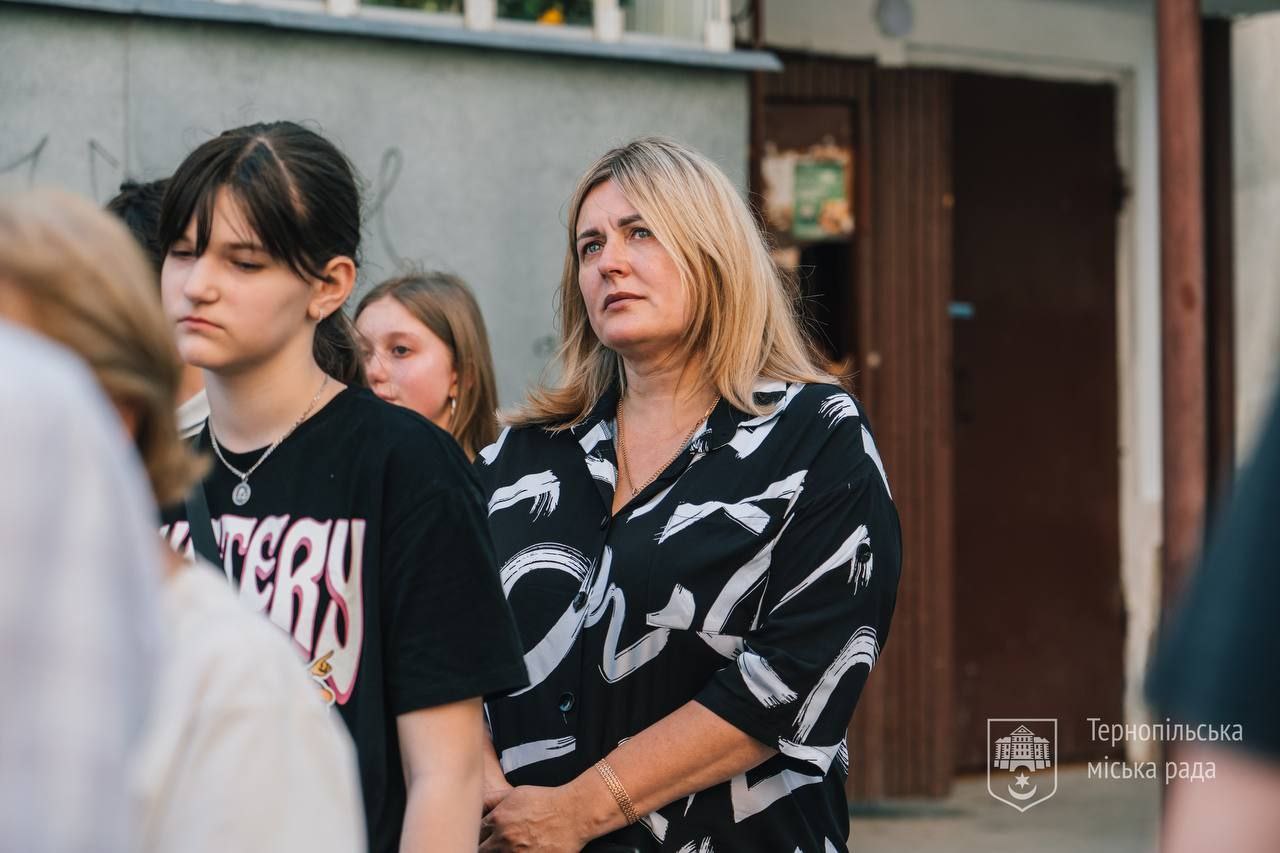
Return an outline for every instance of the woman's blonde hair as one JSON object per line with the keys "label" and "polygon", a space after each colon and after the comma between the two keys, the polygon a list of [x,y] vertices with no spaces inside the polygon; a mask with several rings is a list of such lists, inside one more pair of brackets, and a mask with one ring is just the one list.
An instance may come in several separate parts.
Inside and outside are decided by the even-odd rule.
{"label": "woman's blonde hair", "polygon": [[109,398],[136,418],[136,445],[159,506],[180,502],[207,467],[177,436],[175,401],[182,373],[181,363],[157,297],[155,273],[124,225],[83,198],[56,190],[35,190],[0,199],[0,288],[13,288],[30,300],[34,329],[74,351],[86,361]]}
{"label": "woman's blonde hair", "polygon": [[474,296],[463,280],[447,273],[419,271],[388,280],[376,286],[361,299],[356,312],[356,319],[369,306],[384,298],[392,298],[439,338],[451,351],[458,384],[457,408],[450,422],[450,431],[470,459],[480,450],[497,439],[497,391],[492,358],[483,317]]}
{"label": "woman's blonde hair", "polygon": [[710,384],[735,408],[757,416],[766,410],[753,399],[757,378],[804,382],[829,382],[833,379],[814,364],[811,345],[803,331],[794,283],[780,271],[750,210],[726,175],[704,155],[672,140],[648,136],[607,152],[583,176],[569,201],[568,244],[557,298],[561,341],[556,358],[560,370],[559,383],[534,387],[523,404],[503,416],[503,422],[516,426],[539,424],[559,430],[584,420],[611,386],[626,381],[620,357],[602,344],[593,331],[579,286],[579,261],[576,245],[578,219],[584,199],[597,186],[613,180],[678,266],[690,307],[689,331],[675,356],[687,364],[694,356]]}

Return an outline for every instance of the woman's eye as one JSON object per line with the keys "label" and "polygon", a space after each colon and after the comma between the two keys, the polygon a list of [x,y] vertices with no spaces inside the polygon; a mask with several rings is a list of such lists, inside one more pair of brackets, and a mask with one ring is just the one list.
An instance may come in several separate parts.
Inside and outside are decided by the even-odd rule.
{"label": "woman's eye", "polygon": [[602,244],[598,241],[593,241],[583,245],[580,251],[583,257],[594,254],[601,250]]}
{"label": "woman's eye", "polygon": [[398,345],[391,348],[391,353],[395,356],[399,358],[409,355],[411,352],[408,347],[402,345]]}
{"label": "woman's eye", "polygon": [[185,259],[193,256],[193,252],[187,249],[183,249],[171,248],[168,253],[169,256],[174,258]]}
{"label": "woman's eye", "polygon": [[644,227],[637,227],[632,231],[632,236],[641,239],[649,238],[653,236],[651,231]]}
{"label": "woman's eye", "polygon": [[245,261],[234,261],[233,265],[242,271],[247,272],[254,272],[264,268],[261,264]]}

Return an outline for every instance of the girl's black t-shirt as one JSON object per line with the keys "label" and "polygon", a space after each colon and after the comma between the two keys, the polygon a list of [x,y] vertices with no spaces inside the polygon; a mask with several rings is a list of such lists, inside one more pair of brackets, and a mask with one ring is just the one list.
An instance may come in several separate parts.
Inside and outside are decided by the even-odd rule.
{"label": "girl's black t-shirt", "polygon": [[[251,498],[240,507],[231,498],[240,480],[217,460],[203,484],[224,571],[244,601],[289,633],[323,700],[337,706],[356,744],[371,853],[389,853],[398,849],[406,798],[396,724],[400,714],[524,686],[527,680],[519,639],[498,578],[484,507],[474,474],[452,437],[415,413],[383,402],[365,389],[347,388],[288,437],[249,478]],[[163,534],[179,551],[193,552],[185,505],[165,512]],[[239,454],[223,450],[230,464],[246,472],[266,448]],[[207,424],[196,441],[201,448],[210,448]]]}

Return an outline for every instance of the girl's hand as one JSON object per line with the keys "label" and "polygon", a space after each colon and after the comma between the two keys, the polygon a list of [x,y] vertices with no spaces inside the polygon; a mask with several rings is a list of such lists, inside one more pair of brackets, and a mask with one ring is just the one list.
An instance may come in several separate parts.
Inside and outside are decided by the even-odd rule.
{"label": "girl's hand", "polygon": [[564,788],[522,786],[510,790],[500,802],[486,814],[481,823],[481,853],[507,853],[511,851],[544,851],[548,853],[577,853],[592,839],[578,820],[582,809],[577,808]]}
{"label": "girl's hand", "polygon": [[513,788],[507,780],[491,740],[491,736],[487,736],[484,741],[483,754],[483,784],[482,815],[486,815],[509,795]]}
{"label": "girl's hand", "polygon": [[487,772],[484,782],[482,814],[486,815],[507,798],[510,793],[515,790],[503,777],[492,778]]}

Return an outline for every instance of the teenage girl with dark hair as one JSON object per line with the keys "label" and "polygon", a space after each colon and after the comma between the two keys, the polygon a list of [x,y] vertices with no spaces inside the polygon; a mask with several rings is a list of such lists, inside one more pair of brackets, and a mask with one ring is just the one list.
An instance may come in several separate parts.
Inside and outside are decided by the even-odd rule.
{"label": "teenage girl with dark hair", "polygon": [[482,719],[480,696],[526,683],[519,645],[498,579],[483,504],[465,458],[449,435],[407,411],[384,403],[362,386],[362,371],[342,306],[354,286],[360,228],[358,191],[350,164],[330,142],[299,125],[283,122],[233,129],[195,149],[173,175],[161,212],[159,240],[165,251],[161,294],[184,360],[203,368],[212,416],[196,441],[216,456],[215,468],[189,501],[166,516],[172,544],[212,552],[244,599],[292,636],[325,700],[337,705],[357,745],[371,851],[475,849],[480,814]]}

